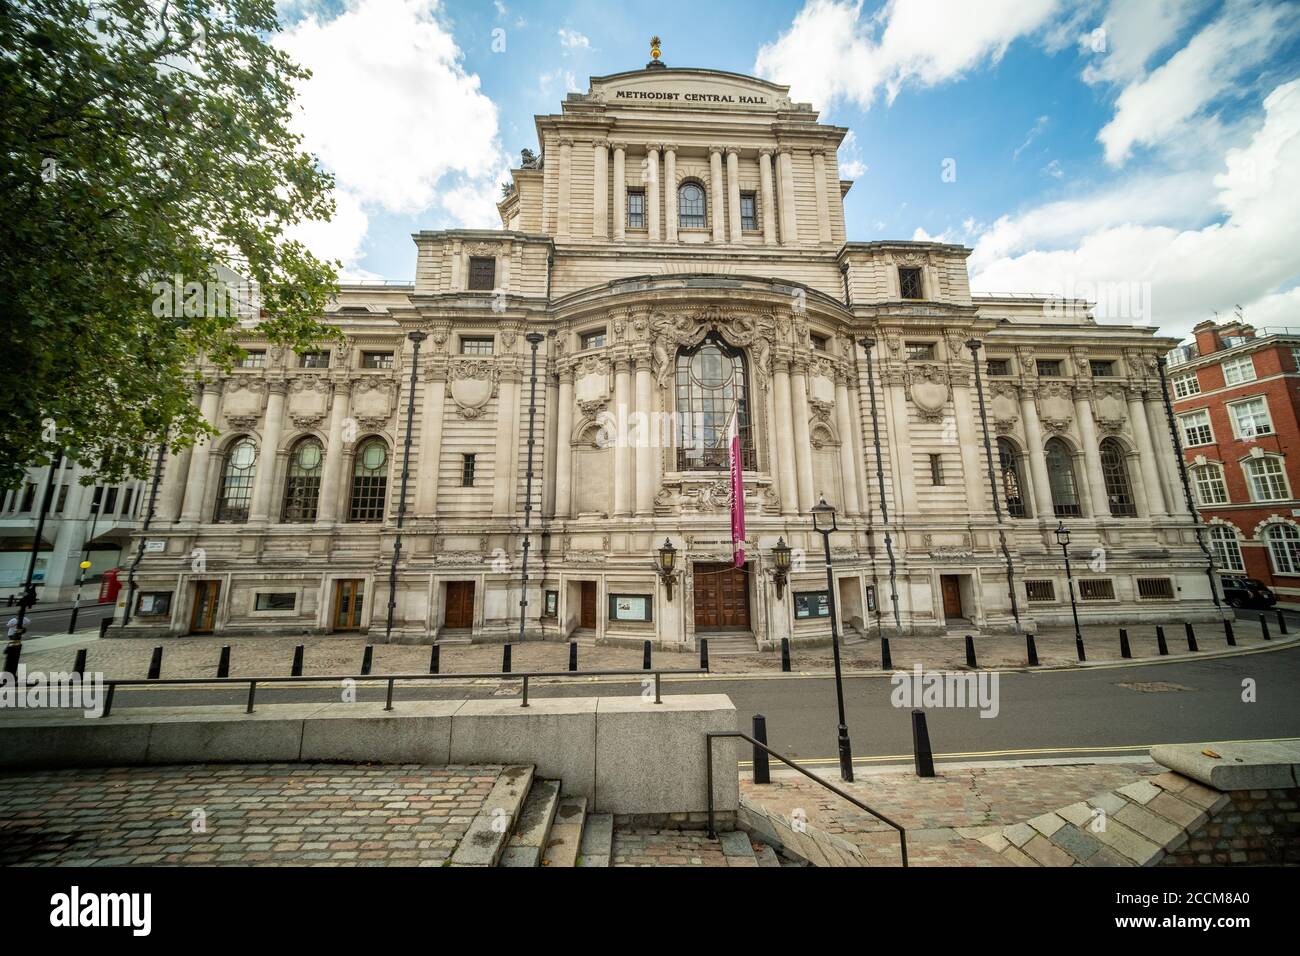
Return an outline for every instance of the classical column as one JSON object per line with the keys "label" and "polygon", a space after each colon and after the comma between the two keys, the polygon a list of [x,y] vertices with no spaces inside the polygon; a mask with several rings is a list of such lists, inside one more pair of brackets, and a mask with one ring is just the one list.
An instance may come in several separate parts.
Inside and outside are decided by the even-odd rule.
{"label": "classical column", "polygon": [[648,238],[651,242],[661,241],[660,226],[660,185],[659,162],[659,146],[651,145],[647,147],[644,181],[646,188],[646,194]]}
{"label": "classical column", "polygon": [[1141,389],[1128,389],[1127,400],[1130,421],[1136,440],[1143,485],[1149,513],[1152,517],[1165,515],[1165,505],[1157,462],[1157,454],[1152,441]]}
{"label": "classical column", "polygon": [[557,236],[563,238],[568,237],[570,230],[570,211],[572,203],[571,189],[572,175],[572,164],[571,160],[572,146],[572,140],[564,138],[560,140],[559,171],[559,193],[557,215]]}
{"label": "classical column", "polygon": [[346,454],[345,426],[350,412],[351,382],[339,381],[333,385],[327,441],[324,456],[321,487],[318,501],[317,524],[328,525],[338,520],[344,509],[343,471]]}
{"label": "classical column", "polygon": [[[187,477],[190,466],[191,449],[187,448],[178,454],[174,451],[169,451],[164,467],[157,520],[159,524],[174,523],[180,519],[182,510]],[[71,511],[75,514],[80,512]]]}
{"label": "classical column", "polygon": [[458,239],[452,242],[451,249],[450,291],[461,291],[465,289],[467,284],[464,278],[464,269],[463,242]]}
{"label": "classical column", "polygon": [[629,431],[630,436],[636,438],[635,457],[635,491],[636,513],[641,516],[653,514],[654,480],[654,466],[653,457],[655,449],[651,440],[651,422],[654,415],[651,371],[649,353],[638,359],[635,375],[636,411],[641,415],[641,428]]}
{"label": "classical column", "polygon": [[625,238],[626,218],[626,199],[625,162],[626,146],[621,143],[614,143],[614,176],[612,201],[614,205],[614,239],[620,241]]}
{"label": "classical column", "polygon": [[1168,419],[1158,392],[1144,401],[1152,441],[1157,453],[1157,465],[1162,481],[1162,487],[1166,503],[1165,513],[1177,517],[1186,517],[1188,513],[1185,498],[1182,492],[1176,457],[1169,431]]}
{"label": "classical column", "polygon": [[608,145],[603,141],[595,141],[593,145],[593,227],[592,234],[594,238],[608,238]]}
{"label": "classical column", "polygon": [[665,144],[663,148],[664,162],[664,183],[666,234],[666,238],[669,243],[676,243],[678,239],[679,213],[677,199],[676,149],[674,145]]}
{"label": "classical column", "polygon": [[726,163],[727,195],[730,241],[737,244],[741,242],[742,236],[742,230],[740,198],[739,150],[735,146],[726,148]]}
{"label": "classical column", "polygon": [[799,504],[795,462],[794,422],[789,368],[789,360],[774,359],[774,416],[775,442],[782,514],[791,515],[798,513]]}
{"label": "classical column", "polygon": [[778,162],[780,185],[781,241],[783,245],[793,245],[799,242],[797,219],[797,208],[795,199],[792,154],[791,147],[783,146],[778,149]]}
{"label": "classical column", "polygon": [[971,386],[955,383],[952,388],[958,447],[962,468],[968,506],[971,516],[991,511],[991,506],[986,500],[984,474],[985,469],[981,467],[983,436],[976,431],[977,413],[973,412],[971,397]]}
{"label": "classical column", "polygon": [[895,497],[895,506],[899,513],[893,516],[897,520],[906,515],[916,515],[917,509],[915,464],[910,437],[911,431],[908,409],[908,400],[897,369],[884,373],[889,376],[888,398],[890,425],[894,437],[889,452],[896,457],[897,493]]}
{"label": "classical column", "polygon": [[571,513],[571,483],[572,453],[571,438],[574,398],[572,367],[563,367],[559,374],[556,447],[555,514],[557,518],[568,518]]}
{"label": "classical column", "polygon": [[1109,504],[1101,466],[1098,441],[1093,414],[1090,391],[1075,390],[1074,403],[1083,449],[1087,482],[1092,502],[1092,517],[1105,517],[1110,515]]}
{"label": "classical column", "polygon": [[839,433],[839,451],[840,467],[845,499],[843,503],[846,515],[857,515],[862,513],[858,493],[859,482],[858,477],[859,469],[855,452],[853,417],[851,411],[849,392],[843,375],[837,372],[836,377],[836,422]]}
{"label": "classical column", "polygon": [[819,237],[820,243],[827,243],[832,242],[830,206],[828,202],[827,179],[825,165],[825,149],[818,147],[811,150],[813,165]]}
{"label": "classical column", "polygon": [[284,381],[267,382],[269,397],[262,432],[262,445],[258,457],[258,465],[250,504],[249,523],[266,523],[270,520],[275,479],[278,470],[280,438],[282,433],[287,386]]}
{"label": "classical column", "polygon": [[1027,389],[1022,389],[1020,393],[1020,406],[1023,419],[1034,501],[1034,513],[1040,518],[1052,518],[1055,514],[1046,462],[1044,443],[1037,407],[1035,393]]}
{"label": "classical column", "polygon": [[807,372],[806,359],[797,356],[791,367],[792,407],[796,464],[799,494],[798,498],[799,512],[808,514],[817,499],[814,483],[807,388]]}
{"label": "classical column", "polygon": [[516,477],[513,466],[517,443],[518,401],[517,397],[518,373],[516,369],[502,368],[498,388],[496,444],[494,471],[493,515],[513,515],[513,506],[516,490]]}
{"label": "classical column", "polygon": [[629,516],[632,510],[632,490],[629,484],[630,453],[625,426],[627,420],[630,397],[630,359],[625,356],[615,359],[615,406],[613,411],[619,425],[614,444],[614,516]]}
{"label": "classical column", "polygon": [[[206,483],[213,440],[205,440],[193,447],[187,479],[181,520],[187,523],[198,523],[202,520],[205,501]],[[221,402],[221,383],[212,381],[204,381],[201,405],[201,413],[205,421],[215,425]]]}
{"label": "classical column", "polygon": [[428,517],[436,517],[439,484],[446,391],[447,369],[445,365],[429,363],[425,372],[421,411],[420,452],[415,500],[415,514]]}
{"label": "classical column", "polygon": [[775,223],[774,193],[772,159],[772,149],[764,148],[759,151],[760,171],[760,200],[763,229],[763,237],[765,245],[775,245],[777,241]]}
{"label": "classical column", "polygon": [[710,190],[709,203],[711,211],[712,241],[717,244],[725,243],[724,226],[724,208],[723,199],[725,188],[722,172],[722,147],[712,146],[709,148],[710,162]]}
{"label": "classical column", "polygon": [[862,399],[859,384],[860,374],[855,360],[852,383],[849,392],[852,409],[853,445],[855,460],[858,464],[858,490],[861,514],[867,514],[870,508],[870,490],[868,481],[864,423],[862,412]]}

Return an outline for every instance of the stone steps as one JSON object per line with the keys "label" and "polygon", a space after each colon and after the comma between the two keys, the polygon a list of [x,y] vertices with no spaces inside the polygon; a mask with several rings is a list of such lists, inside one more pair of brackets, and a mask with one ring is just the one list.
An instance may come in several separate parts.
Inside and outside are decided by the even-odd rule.
{"label": "stone steps", "polygon": [[758,652],[756,639],[752,633],[745,632],[737,633],[713,633],[699,636],[708,641],[708,645],[710,657],[750,654],[754,654]]}
{"label": "stone steps", "polygon": [[542,861],[542,866],[567,867],[576,867],[583,840],[584,825],[587,817],[586,799],[580,796],[566,797],[561,800],[546,841]]}
{"label": "stone steps", "polygon": [[539,867],[542,862],[542,857],[560,802],[560,781],[536,779],[532,784],[499,863],[500,867]]}
{"label": "stone steps", "polygon": [[590,814],[586,819],[581,841],[577,867],[609,867],[611,863],[613,840],[613,815],[606,813],[601,814]]}
{"label": "stone steps", "polygon": [[[572,867],[579,865],[579,856],[590,856],[581,865],[609,865],[609,851],[612,816],[607,814],[595,814],[590,838],[586,837],[587,805],[585,796],[562,796],[562,780],[536,778],[532,781],[496,865],[503,868]],[[602,834],[604,850],[602,863],[601,846]]]}
{"label": "stone steps", "polygon": [[529,766],[505,766],[476,817],[474,817],[448,863],[450,867],[493,867],[498,865],[533,782],[534,768]]}

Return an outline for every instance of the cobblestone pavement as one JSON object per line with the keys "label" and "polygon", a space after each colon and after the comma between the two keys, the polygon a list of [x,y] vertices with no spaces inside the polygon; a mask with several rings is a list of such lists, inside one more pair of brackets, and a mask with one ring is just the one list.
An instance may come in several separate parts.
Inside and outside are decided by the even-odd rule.
{"label": "cobblestone pavement", "polygon": [[[1003,866],[1007,863],[977,838],[1057,808],[1156,774],[1161,768],[1148,761],[1078,765],[992,766],[961,768],[938,766],[936,778],[921,779],[909,771],[861,771],[853,784],[835,783],[906,829],[909,860],[911,866]],[[840,836],[859,846],[876,865],[897,866],[899,861],[899,843],[896,831],[806,779],[773,772],[772,785],[755,785],[747,775],[741,775],[741,796],[789,818],[801,811],[809,825]]]}
{"label": "cobblestone pavement", "polygon": [[500,766],[373,766],[250,764],[246,765],[203,765],[12,773],[0,774],[0,865],[178,865],[441,866],[449,858],[496,781]]}
{"label": "cobblestone pavement", "polygon": [[[78,648],[87,648],[87,667],[113,679],[145,678],[153,647],[163,646],[162,677],[214,677],[221,645],[231,645],[231,676],[287,676],[296,644],[305,644],[305,675],[359,675],[366,639],[352,634],[305,637],[189,638],[89,640],[43,649],[39,641],[24,649],[22,660],[30,670],[53,671],[71,668]],[[917,663],[931,669],[966,669],[963,635],[956,631],[949,637],[903,637],[890,640],[893,668],[909,670]],[[498,672],[502,664],[502,646],[490,645],[442,645],[440,667],[442,673]],[[372,674],[427,673],[430,657],[428,645],[374,645]],[[568,670],[568,645],[560,642],[532,642],[512,647],[512,670]],[[975,637],[979,667],[1017,667],[1025,665],[1025,643],[1021,637]],[[641,648],[580,646],[580,670],[618,669],[637,670],[643,665]],[[741,655],[713,656],[712,671],[719,674],[778,672],[781,664],[779,651]],[[1074,664],[1077,658],[1072,630],[1050,630],[1036,636],[1037,653],[1043,666]],[[1084,628],[1088,662],[1119,661],[1118,627]],[[849,671],[880,669],[880,641],[874,638],[842,647],[844,665]],[[797,673],[829,672],[833,664],[830,646],[793,649],[792,670]],[[1134,659],[1158,656],[1154,626],[1128,628]],[[699,666],[695,652],[654,651],[654,665],[670,669],[690,669]],[[1196,625],[1201,652],[1226,651],[1221,624]],[[1258,622],[1243,620],[1235,626],[1239,647],[1263,645]],[[1170,654],[1187,652],[1182,625],[1171,623],[1165,627]],[[1280,642],[1275,621],[1270,619],[1274,645]]]}

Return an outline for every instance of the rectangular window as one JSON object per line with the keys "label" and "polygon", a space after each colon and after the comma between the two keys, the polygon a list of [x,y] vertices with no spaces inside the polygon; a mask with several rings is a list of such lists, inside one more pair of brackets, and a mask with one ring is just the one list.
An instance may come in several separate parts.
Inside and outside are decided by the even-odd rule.
{"label": "rectangular window", "polygon": [[929,461],[931,481],[932,485],[939,486],[943,485],[944,481],[942,465],[942,457],[938,454],[929,454]]}
{"label": "rectangular window", "polygon": [[548,589],[545,593],[545,599],[543,617],[550,618],[556,618],[558,615],[558,591]]}
{"label": "rectangular window", "polygon": [[492,291],[495,287],[495,274],[496,258],[489,256],[471,256],[469,262],[469,282],[468,287],[470,291]]}
{"label": "rectangular window", "polygon": [[1215,464],[1208,464],[1191,469],[1199,502],[1204,506],[1227,503],[1229,501],[1221,467]]}
{"label": "rectangular window", "polygon": [[1175,398],[1182,398],[1198,394],[1200,393],[1199,380],[1195,374],[1184,376],[1173,379],[1173,387]]}
{"label": "rectangular window", "polygon": [[1279,501],[1288,499],[1288,493],[1284,470],[1280,458],[1267,456],[1249,459],[1246,464],[1245,468],[1251,487],[1252,501]]}
{"label": "rectangular window", "polygon": [[96,485],[94,489],[90,506],[90,513],[93,514],[99,513],[104,491],[104,487]]}
{"label": "rectangular window", "polygon": [[627,194],[627,228],[638,229],[646,228],[645,209],[645,192],[641,189],[628,189]]}
{"label": "rectangular window", "polygon": [[394,368],[394,352],[363,352],[361,366],[365,369],[390,369]]}
{"label": "rectangular window", "polygon": [[265,350],[248,350],[240,360],[236,363],[236,367],[247,369],[266,368],[267,356]]}
{"label": "rectangular window", "polygon": [[296,607],[296,592],[273,592],[271,593],[256,593],[255,611],[293,611]]}
{"label": "rectangular window", "polygon": [[330,351],[324,350],[302,353],[299,355],[299,367],[309,369],[321,369],[330,367]]}
{"label": "rectangular window", "polygon": [[756,194],[752,192],[741,192],[740,197],[740,206],[742,231],[757,231],[758,227],[756,214],[757,200]]}
{"label": "rectangular window", "polygon": [[1180,416],[1179,420],[1184,436],[1184,445],[1193,446],[1212,444],[1214,440],[1208,412],[1203,409],[1186,415]]}
{"label": "rectangular window", "polygon": [[476,454],[464,454],[462,466],[462,487],[474,487],[476,463]]}
{"label": "rectangular window", "polygon": [[69,491],[69,485],[63,483],[60,488],[55,508],[55,513],[63,513]]}
{"label": "rectangular window", "polygon": [[1025,584],[1027,600],[1031,602],[1055,602],[1054,582],[1050,580],[1027,580]]}
{"label": "rectangular window", "polygon": [[1061,361],[1057,359],[1041,359],[1036,362],[1037,374],[1041,377],[1060,377],[1061,373]]}
{"label": "rectangular window", "polygon": [[990,377],[1002,377],[1010,375],[1010,365],[1008,359],[995,359],[989,358],[986,365],[987,373]]}
{"label": "rectangular window", "polygon": [[493,355],[493,337],[464,337],[460,338],[460,354],[469,355]]}
{"label": "rectangular window", "polygon": [[646,622],[652,621],[652,596],[647,594],[610,594],[609,599],[609,611],[608,620],[613,621]]}
{"label": "rectangular window", "polygon": [[1115,374],[1115,362],[1108,360],[1094,360],[1089,362],[1090,373],[1092,377],[1113,377]]}
{"label": "rectangular window", "polygon": [[898,271],[900,292],[901,299],[918,300],[923,299],[922,269],[910,267],[900,267]]}
{"label": "rectangular window", "polygon": [[826,337],[814,334],[810,335],[810,340],[812,348],[817,351],[826,352],[827,350],[828,341]]}
{"label": "rectangular window", "polygon": [[131,510],[131,506],[134,488],[129,487],[124,490],[123,503],[121,510],[121,514],[125,516],[130,515]]}
{"label": "rectangular window", "polygon": [[1256,375],[1252,356],[1248,355],[1222,362],[1225,385],[1235,385],[1255,380]]}
{"label": "rectangular window", "polygon": [[1080,600],[1115,600],[1113,583],[1112,579],[1082,579],[1078,581],[1079,589]]}
{"label": "rectangular window", "polygon": [[1248,401],[1228,405],[1237,435],[1240,439],[1249,440],[1261,435],[1273,434],[1273,429],[1266,401],[1262,396]]}
{"label": "rectangular window", "polygon": [[19,511],[23,513],[31,512],[34,503],[36,488],[36,484],[28,482],[25,486],[23,494],[22,501]]}
{"label": "rectangular window", "polygon": [[1245,570],[1244,560],[1236,534],[1232,528],[1221,525],[1213,525],[1210,529],[1210,542],[1213,550],[1216,565],[1222,570],[1241,572]]}
{"label": "rectangular window", "polygon": [[135,613],[142,616],[160,616],[169,614],[173,592],[146,592],[139,593],[136,606]]}
{"label": "rectangular window", "polygon": [[820,618],[829,616],[828,594],[826,590],[806,592],[796,592],[794,595],[796,619]]}
{"label": "rectangular window", "polygon": [[1172,600],[1174,596],[1174,591],[1171,579],[1167,578],[1137,578],[1138,597],[1142,600]]}
{"label": "rectangular window", "polygon": [[116,487],[107,488],[103,511],[105,515],[113,515],[115,512],[119,489]]}
{"label": "rectangular window", "polygon": [[1300,373],[1300,347],[1292,347],[1290,351],[1294,369]]}
{"label": "rectangular window", "polygon": [[603,328],[583,333],[580,338],[580,346],[582,350],[601,348],[605,346],[606,342],[606,330]]}
{"label": "rectangular window", "polygon": [[933,343],[919,343],[909,342],[905,344],[905,353],[908,360],[933,360],[935,355],[935,347]]}

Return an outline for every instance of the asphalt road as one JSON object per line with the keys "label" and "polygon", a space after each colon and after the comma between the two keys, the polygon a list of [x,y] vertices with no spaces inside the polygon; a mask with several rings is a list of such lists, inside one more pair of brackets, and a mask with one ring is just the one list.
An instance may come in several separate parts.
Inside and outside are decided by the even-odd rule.
{"label": "asphalt road", "polygon": [[[1073,670],[999,673],[996,717],[982,718],[976,708],[926,708],[932,746],[938,758],[986,759],[1142,753],[1155,744],[1300,736],[1300,647],[1214,658]],[[749,716],[761,712],[767,719],[769,743],[778,751],[803,761],[836,763],[835,681],[822,677],[742,677],[665,679],[664,694],[723,693],[733,700],[747,730]],[[909,761],[912,750],[910,708],[892,705],[893,685],[889,677],[851,677],[844,680],[847,716],[854,757],[869,762]],[[165,688],[120,689],[113,712],[132,706],[162,706],[187,700],[193,703],[239,703],[245,699],[245,689]],[[455,682],[397,687],[394,700],[481,697],[518,698],[520,682]],[[529,697],[639,694],[640,681],[532,683]],[[337,687],[260,685],[257,703],[336,700]],[[359,687],[360,700],[383,700],[384,687],[380,684]],[[1256,702],[1243,702],[1243,680],[1254,680]]]}
{"label": "asphalt road", "polygon": [[[32,621],[26,635],[31,638],[43,636],[66,634],[72,613],[70,607],[61,607],[46,609],[38,607],[29,610],[27,615]],[[112,615],[116,609],[114,604],[95,604],[93,599],[82,604],[79,610],[77,622],[78,631],[92,627],[98,627],[101,620]],[[17,607],[9,608],[0,603],[0,614],[6,622],[17,615]]]}

